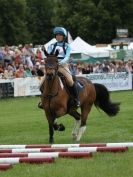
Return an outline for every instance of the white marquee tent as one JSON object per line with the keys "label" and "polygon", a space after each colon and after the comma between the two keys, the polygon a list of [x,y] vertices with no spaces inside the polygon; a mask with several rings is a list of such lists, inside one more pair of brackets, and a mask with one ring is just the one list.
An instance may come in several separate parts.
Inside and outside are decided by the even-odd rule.
{"label": "white marquee tent", "polygon": [[47,50],[49,45],[53,43],[57,42],[55,38],[52,39],[47,43],[44,45],[46,50]]}
{"label": "white marquee tent", "polygon": [[89,56],[96,58],[107,57],[109,57],[109,50],[112,50],[111,47],[106,47],[102,48],[102,47],[97,48],[96,46],[92,46],[90,45],[79,37],[78,37],[69,45],[71,45],[72,51],[71,53],[73,54],[74,53],[82,53]]}

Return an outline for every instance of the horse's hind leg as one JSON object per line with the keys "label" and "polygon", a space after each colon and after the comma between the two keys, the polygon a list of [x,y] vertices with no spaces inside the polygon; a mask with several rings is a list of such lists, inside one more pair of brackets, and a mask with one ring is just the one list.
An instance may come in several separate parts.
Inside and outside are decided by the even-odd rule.
{"label": "horse's hind leg", "polygon": [[92,104],[87,105],[89,104],[84,104],[86,105],[82,105],[81,108],[81,123],[79,131],[77,136],[76,141],[79,142],[86,129],[86,124],[87,118],[92,106]]}
{"label": "horse's hind leg", "polygon": [[77,136],[81,123],[81,118],[80,120],[81,116],[76,110],[72,110],[68,113],[75,118],[75,122],[72,130],[72,134],[73,140],[76,140]]}

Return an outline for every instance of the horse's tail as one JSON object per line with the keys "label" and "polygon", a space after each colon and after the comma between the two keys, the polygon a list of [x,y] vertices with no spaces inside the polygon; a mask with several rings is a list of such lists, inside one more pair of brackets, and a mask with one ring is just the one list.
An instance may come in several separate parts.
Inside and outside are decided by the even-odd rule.
{"label": "horse's tail", "polygon": [[121,104],[119,103],[115,103],[110,100],[110,97],[109,92],[105,86],[101,84],[95,83],[94,86],[95,86],[96,94],[96,99],[94,103],[96,107],[98,107],[103,110],[106,114],[110,116],[114,116],[118,113],[120,109],[119,105]]}

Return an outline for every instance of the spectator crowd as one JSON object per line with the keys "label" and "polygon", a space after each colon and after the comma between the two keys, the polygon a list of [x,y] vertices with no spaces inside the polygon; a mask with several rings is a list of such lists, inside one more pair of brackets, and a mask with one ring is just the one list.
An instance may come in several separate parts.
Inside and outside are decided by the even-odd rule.
{"label": "spectator crowd", "polygon": [[[40,48],[34,48],[32,44],[25,44],[24,46],[22,45],[9,47],[9,46],[0,47],[0,79],[17,78],[28,77],[43,76],[43,74],[45,70],[45,56],[43,52]],[[106,73],[125,72],[129,72],[133,73],[133,59],[127,61],[121,60],[107,60],[102,62],[88,63],[84,63],[79,60],[78,59],[77,63],[73,62],[75,60],[70,59],[69,65],[71,73],[75,75],[85,74],[96,73]]]}

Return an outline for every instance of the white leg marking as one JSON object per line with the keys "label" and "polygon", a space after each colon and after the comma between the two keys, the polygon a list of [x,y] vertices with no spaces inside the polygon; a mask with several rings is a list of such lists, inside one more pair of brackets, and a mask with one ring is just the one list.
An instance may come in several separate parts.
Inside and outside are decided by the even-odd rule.
{"label": "white leg marking", "polygon": [[64,86],[60,78],[59,77],[60,85],[63,91]]}
{"label": "white leg marking", "polygon": [[86,129],[86,126],[81,126],[83,127],[80,127],[77,137],[76,141],[79,142]]}
{"label": "white leg marking", "polygon": [[81,120],[76,120],[72,131],[73,140],[75,140],[77,137],[78,132],[81,124]]}

